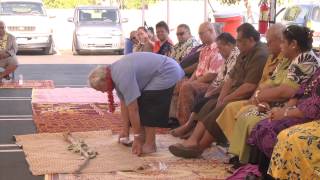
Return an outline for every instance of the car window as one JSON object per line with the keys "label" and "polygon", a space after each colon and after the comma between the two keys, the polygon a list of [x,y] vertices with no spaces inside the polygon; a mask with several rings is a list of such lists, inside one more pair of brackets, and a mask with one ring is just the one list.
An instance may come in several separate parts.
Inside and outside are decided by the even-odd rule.
{"label": "car window", "polygon": [[44,16],[45,14],[45,12],[41,3],[25,2],[3,2],[1,3],[0,4],[0,15],[40,15]]}
{"label": "car window", "polygon": [[312,20],[316,21],[320,21],[320,7],[315,7],[313,10],[312,16]]}
{"label": "car window", "polygon": [[287,21],[295,21],[301,19],[303,19],[308,13],[308,9],[307,7],[299,6],[294,6],[289,8],[288,8],[286,12],[285,11],[284,20]]}
{"label": "car window", "polygon": [[109,9],[80,9],[79,12],[79,20],[80,22],[87,21],[101,21],[113,23],[118,23],[119,21],[117,10]]}

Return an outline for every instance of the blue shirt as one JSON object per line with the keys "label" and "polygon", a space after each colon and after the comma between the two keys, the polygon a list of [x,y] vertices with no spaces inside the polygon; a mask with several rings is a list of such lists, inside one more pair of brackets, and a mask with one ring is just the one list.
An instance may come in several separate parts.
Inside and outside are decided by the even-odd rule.
{"label": "blue shirt", "polygon": [[125,56],[110,66],[112,78],[115,85],[116,92],[121,100],[124,100],[126,105],[128,105],[139,97],[140,97],[142,91],[147,90],[162,90],[167,89],[175,85],[177,81],[181,80],[184,76],[184,72],[174,59],[161,55],[153,53],[147,52],[135,52],[137,53],[132,53]]}

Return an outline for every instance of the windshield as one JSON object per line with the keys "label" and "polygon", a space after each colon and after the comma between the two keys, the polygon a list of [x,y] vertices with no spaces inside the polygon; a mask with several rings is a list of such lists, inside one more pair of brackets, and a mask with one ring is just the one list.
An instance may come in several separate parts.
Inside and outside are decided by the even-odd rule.
{"label": "windshield", "polygon": [[314,8],[312,16],[312,20],[317,21],[319,21],[320,23],[320,7],[315,7],[317,8]]}
{"label": "windshield", "polygon": [[25,2],[4,2],[0,3],[0,15],[34,15],[45,16],[45,12],[41,3]]}
{"label": "windshield", "polygon": [[302,6],[296,6],[289,8],[286,12],[284,16],[284,20],[289,21],[297,21],[305,18],[305,17],[308,13],[309,8]]}
{"label": "windshield", "polygon": [[80,22],[93,21],[100,21],[114,23],[119,23],[119,19],[117,10],[111,9],[81,9],[77,12],[79,12],[78,17],[79,15],[79,20]]}

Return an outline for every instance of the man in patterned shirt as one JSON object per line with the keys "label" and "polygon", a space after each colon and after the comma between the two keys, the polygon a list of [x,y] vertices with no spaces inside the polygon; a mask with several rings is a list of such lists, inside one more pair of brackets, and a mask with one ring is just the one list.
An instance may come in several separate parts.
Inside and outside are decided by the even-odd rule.
{"label": "man in patterned shirt", "polygon": [[[207,88],[212,81],[212,80],[216,78],[218,72],[220,67],[224,62],[223,58],[218,51],[217,45],[215,42],[216,37],[216,33],[213,25],[209,22],[205,22],[200,25],[199,30],[199,34],[201,41],[205,45],[201,47],[199,58],[199,62],[196,70],[193,74],[190,79],[185,79],[179,82],[176,86],[173,97],[171,102],[170,115],[171,118],[176,118],[177,102],[179,95],[184,84],[194,82],[192,83],[196,83],[200,91]],[[178,120],[180,125],[182,125],[186,122],[180,122],[178,118]]]}
{"label": "man in patterned shirt", "polygon": [[189,26],[185,24],[182,24],[178,25],[176,34],[179,42],[178,43],[174,45],[173,50],[170,56],[174,59],[179,63],[180,63],[183,58],[195,47],[199,45],[199,43],[191,34]]}
{"label": "man in patterned shirt", "polygon": [[3,21],[0,21],[0,67],[2,70],[2,72],[0,72],[0,83],[2,80],[2,78],[10,79],[9,74],[15,71],[18,65],[18,61],[17,60],[16,55],[18,48],[17,46],[15,37],[7,32],[6,33],[5,26],[5,25]]}

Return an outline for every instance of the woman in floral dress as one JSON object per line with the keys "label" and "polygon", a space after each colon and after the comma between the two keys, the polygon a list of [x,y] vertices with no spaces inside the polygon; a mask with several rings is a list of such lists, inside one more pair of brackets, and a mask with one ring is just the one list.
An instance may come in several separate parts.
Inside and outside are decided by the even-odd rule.
{"label": "woman in floral dress", "polygon": [[311,122],[300,125],[294,126],[282,131],[278,136],[278,142],[274,148],[272,156],[268,173],[273,177],[277,179],[303,179],[315,180],[320,179],[320,125],[320,120],[315,121]]}

